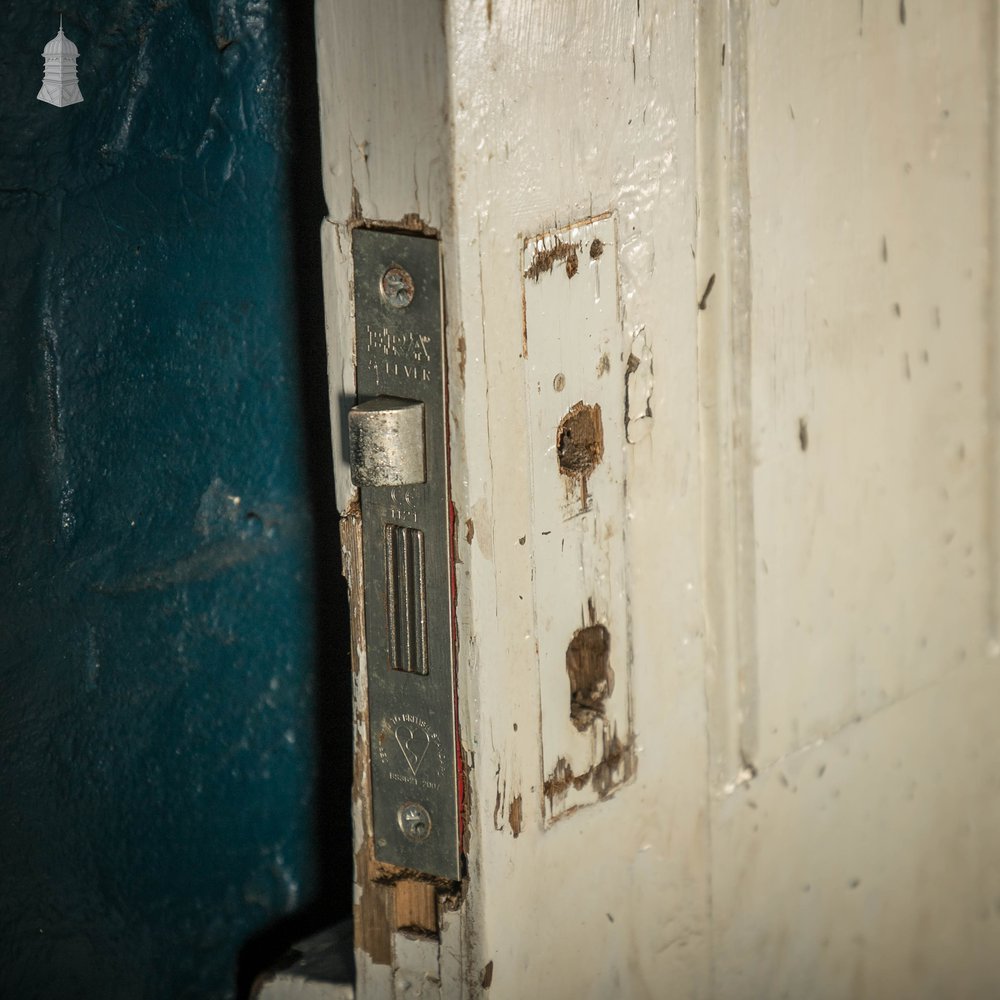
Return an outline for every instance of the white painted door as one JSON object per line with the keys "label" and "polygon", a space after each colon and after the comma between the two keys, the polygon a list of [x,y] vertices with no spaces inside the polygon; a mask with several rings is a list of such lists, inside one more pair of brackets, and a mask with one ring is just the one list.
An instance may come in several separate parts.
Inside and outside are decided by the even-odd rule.
{"label": "white painted door", "polygon": [[[347,573],[352,583],[357,707],[356,942],[358,997],[985,997],[1000,994],[1000,702],[997,279],[997,7],[991,0],[639,2],[459,0],[317,0],[327,219],[324,225],[332,408]],[[463,766],[465,878],[447,885],[376,863],[371,845],[367,687],[358,508],[342,443],[342,419],[354,396],[351,237],[356,226],[418,232],[439,240],[443,272],[456,594],[458,718]]]}

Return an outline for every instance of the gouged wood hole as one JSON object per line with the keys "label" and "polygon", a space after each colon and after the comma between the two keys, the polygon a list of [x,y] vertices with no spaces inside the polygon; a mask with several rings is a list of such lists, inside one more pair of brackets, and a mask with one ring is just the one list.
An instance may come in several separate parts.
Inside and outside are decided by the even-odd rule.
{"label": "gouged wood hole", "polygon": [[604,625],[596,624],[579,629],[571,639],[566,652],[566,669],[569,676],[571,693],[570,716],[575,727],[581,732],[591,726],[596,719],[604,716],[604,701],[614,690],[614,673],[610,664],[610,633]]}
{"label": "gouged wood hole", "polygon": [[[542,249],[537,251],[531,264],[523,275],[529,280],[537,281],[542,274],[551,272],[556,264],[565,261],[566,276],[571,279],[576,275],[579,269],[579,246],[575,243],[565,243],[557,238],[556,245],[550,249]],[[603,250],[603,245],[600,252],[595,255],[591,254],[592,259],[596,259]]]}
{"label": "gouged wood hole", "polygon": [[523,814],[522,795],[517,795],[511,802],[508,814],[508,819],[511,831],[515,839],[520,835],[522,824]]}
{"label": "gouged wood hole", "polygon": [[604,446],[603,423],[599,404],[588,405],[581,400],[572,406],[559,424],[556,437],[558,459],[560,471],[567,476],[584,478],[590,475],[603,458]]}

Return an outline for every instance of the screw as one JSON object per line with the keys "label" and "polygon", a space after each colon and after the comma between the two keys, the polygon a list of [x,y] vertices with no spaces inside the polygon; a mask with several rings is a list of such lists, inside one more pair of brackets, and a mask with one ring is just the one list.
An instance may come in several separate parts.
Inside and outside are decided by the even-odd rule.
{"label": "screw", "polygon": [[397,821],[401,831],[407,839],[416,842],[422,842],[428,837],[431,831],[431,819],[427,810],[420,804],[411,802],[401,806],[397,813]]}
{"label": "screw", "polygon": [[410,304],[414,297],[414,285],[412,277],[405,269],[397,265],[392,265],[383,275],[380,281],[380,292],[387,304],[395,308],[404,308]]}

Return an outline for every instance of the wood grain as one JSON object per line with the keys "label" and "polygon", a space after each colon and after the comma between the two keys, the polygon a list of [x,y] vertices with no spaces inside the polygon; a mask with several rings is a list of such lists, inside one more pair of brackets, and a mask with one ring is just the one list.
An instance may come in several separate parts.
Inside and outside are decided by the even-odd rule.
{"label": "wood grain", "polygon": [[395,911],[395,926],[397,930],[413,932],[429,935],[436,935],[438,930],[436,889],[434,885],[415,881],[400,881],[394,885]]}

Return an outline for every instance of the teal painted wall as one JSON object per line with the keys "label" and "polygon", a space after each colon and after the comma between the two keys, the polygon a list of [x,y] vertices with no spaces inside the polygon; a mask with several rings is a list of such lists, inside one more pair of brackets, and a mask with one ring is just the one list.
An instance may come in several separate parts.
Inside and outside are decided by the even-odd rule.
{"label": "teal painted wall", "polygon": [[56,33],[59,7],[17,0],[0,11],[0,593],[0,996],[11,999],[225,997],[289,940],[349,910],[349,698],[346,636],[329,474],[318,242],[321,206],[310,4],[292,14],[277,0],[86,0],[63,7],[65,32],[80,48],[79,74],[84,103],[61,110],[37,101],[43,45]]}

